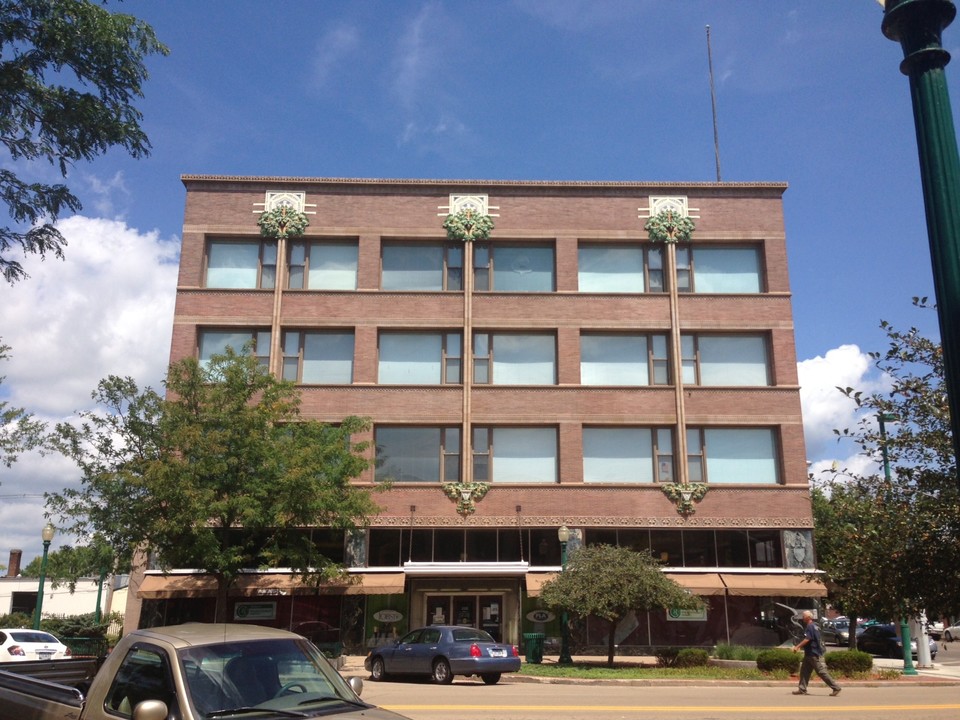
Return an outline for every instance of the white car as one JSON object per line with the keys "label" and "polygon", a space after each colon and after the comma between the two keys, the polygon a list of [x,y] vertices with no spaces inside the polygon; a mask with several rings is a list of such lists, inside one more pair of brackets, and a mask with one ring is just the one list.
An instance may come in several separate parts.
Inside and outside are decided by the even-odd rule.
{"label": "white car", "polygon": [[70,649],[51,634],[43,631],[28,629],[0,629],[0,663],[20,661],[29,661],[59,659],[70,657],[71,653]]}
{"label": "white car", "polygon": [[943,640],[950,642],[956,640],[960,640],[960,624],[955,624],[944,629],[942,635]]}

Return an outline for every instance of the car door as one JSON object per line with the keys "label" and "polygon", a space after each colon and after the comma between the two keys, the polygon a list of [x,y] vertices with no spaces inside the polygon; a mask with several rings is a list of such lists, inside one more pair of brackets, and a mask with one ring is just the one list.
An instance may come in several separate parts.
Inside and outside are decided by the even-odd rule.
{"label": "car door", "polygon": [[437,655],[442,635],[442,632],[439,628],[425,628],[419,642],[413,652],[415,671],[419,674],[431,674],[433,669],[432,664],[433,658]]}
{"label": "car door", "polygon": [[417,629],[403,636],[391,646],[384,648],[381,652],[384,662],[385,671],[390,674],[407,674],[415,671],[410,668],[414,657],[414,652],[422,633],[422,629]]}

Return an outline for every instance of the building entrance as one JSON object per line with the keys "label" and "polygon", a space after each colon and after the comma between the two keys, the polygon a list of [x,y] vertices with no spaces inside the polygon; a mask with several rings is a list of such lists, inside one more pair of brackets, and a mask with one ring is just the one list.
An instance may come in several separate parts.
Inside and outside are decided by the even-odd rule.
{"label": "building entrance", "polygon": [[502,617],[504,606],[503,594],[428,594],[426,600],[424,625],[451,624],[469,626],[485,630],[498,641],[502,640]]}

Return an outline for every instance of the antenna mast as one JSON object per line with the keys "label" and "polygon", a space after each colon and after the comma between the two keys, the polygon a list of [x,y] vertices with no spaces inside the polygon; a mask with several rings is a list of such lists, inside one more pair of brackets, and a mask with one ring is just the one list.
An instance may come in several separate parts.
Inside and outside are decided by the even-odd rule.
{"label": "antenna mast", "polygon": [[714,78],[710,37],[710,26],[706,24],[706,36],[708,56],[709,77],[712,109],[713,127],[716,168],[716,178],[717,182],[721,182],[721,170],[719,148],[719,142],[717,118],[716,99],[714,84]]}

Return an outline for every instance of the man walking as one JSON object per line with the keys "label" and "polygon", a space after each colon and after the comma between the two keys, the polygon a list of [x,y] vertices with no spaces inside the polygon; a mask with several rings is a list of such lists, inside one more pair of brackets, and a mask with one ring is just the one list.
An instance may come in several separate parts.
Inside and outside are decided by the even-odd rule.
{"label": "man walking", "polygon": [[841,692],[841,688],[831,677],[823,659],[824,649],[819,630],[810,611],[803,611],[802,620],[805,626],[804,639],[792,648],[797,653],[802,647],[804,655],[799,674],[799,688],[792,693],[798,695],[807,694],[807,686],[812,672],[815,671],[820,678],[832,689],[831,696],[836,696]]}

